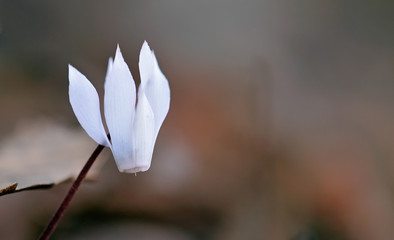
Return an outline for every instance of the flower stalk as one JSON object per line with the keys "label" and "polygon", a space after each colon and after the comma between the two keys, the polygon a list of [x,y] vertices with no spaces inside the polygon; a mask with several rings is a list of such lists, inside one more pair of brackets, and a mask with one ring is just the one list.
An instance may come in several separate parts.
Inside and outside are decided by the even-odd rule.
{"label": "flower stalk", "polygon": [[42,233],[39,239],[40,240],[48,240],[56,228],[59,222],[63,216],[70,203],[79,187],[86,176],[91,167],[97,158],[104,148],[106,146],[100,145],[97,146],[97,147],[91,155],[79,174],[78,176],[73,183],[59,207],[54,215],[43,232]]}

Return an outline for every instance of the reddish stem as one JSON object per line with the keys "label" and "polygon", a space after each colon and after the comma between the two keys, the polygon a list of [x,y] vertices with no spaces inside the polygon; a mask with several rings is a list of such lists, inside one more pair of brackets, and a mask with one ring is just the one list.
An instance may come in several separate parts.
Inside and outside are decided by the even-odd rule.
{"label": "reddish stem", "polygon": [[60,221],[64,214],[71,201],[86,175],[98,156],[104,148],[104,146],[100,145],[98,145],[84,166],[76,179],[73,183],[67,194],[56,212],[49,223],[46,228],[42,233],[39,239],[40,240],[46,240],[50,237]]}

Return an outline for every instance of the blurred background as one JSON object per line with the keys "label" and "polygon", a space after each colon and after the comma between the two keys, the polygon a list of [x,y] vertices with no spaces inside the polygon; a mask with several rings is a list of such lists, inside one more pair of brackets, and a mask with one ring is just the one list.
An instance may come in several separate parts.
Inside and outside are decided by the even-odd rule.
{"label": "blurred background", "polygon": [[[17,157],[10,160],[29,174],[24,161],[35,158],[35,150],[44,152],[53,164],[68,157],[71,150],[62,149],[65,143],[75,143],[77,136],[92,145],[75,144],[75,151],[87,151],[80,161],[85,162],[95,146],[80,127],[69,104],[67,67],[69,63],[84,73],[95,86],[101,96],[108,57],[113,56],[118,42],[135,80],[139,83],[138,54],[144,40],[154,49],[162,70],[169,80],[172,97],[170,111],[158,137],[151,168],[148,172],[135,175],[119,173],[110,153],[95,181],[83,184],[52,239],[194,239],[233,240],[240,239],[301,240],[340,239],[347,240],[394,239],[394,2],[389,0],[299,1],[272,0],[148,1],[144,0],[82,1],[38,1],[0,0],[0,147],[23,153],[30,142],[34,148],[21,159]],[[0,197],[0,239],[36,239],[56,209],[71,184],[65,183],[51,189],[23,192]],[[36,144],[34,135],[26,135],[24,145],[6,142],[29,131],[30,126],[45,135],[46,144]],[[57,141],[46,128],[47,124],[61,128],[63,139]],[[7,165],[1,158],[2,175],[7,173]],[[61,171],[61,164],[50,172]],[[73,135],[66,132],[79,132]]]}

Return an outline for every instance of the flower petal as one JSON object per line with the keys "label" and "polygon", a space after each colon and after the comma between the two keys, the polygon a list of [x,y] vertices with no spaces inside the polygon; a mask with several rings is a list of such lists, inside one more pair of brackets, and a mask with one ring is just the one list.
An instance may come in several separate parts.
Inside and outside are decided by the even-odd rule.
{"label": "flower petal", "polygon": [[139,57],[139,68],[141,80],[141,84],[140,87],[144,88],[151,78],[152,77],[154,64],[152,53],[147,42],[145,40],[144,42],[141,49]]}
{"label": "flower petal", "polygon": [[151,162],[154,146],[155,139],[154,132],[154,117],[152,109],[143,91],[139,95],[134,123],[134,134],[133,149],[134,155],[133,159],[132,168],[124,170],[130,173],[134,173],[142,171],[146,171],[150,168]]}
{"label": "flower petal", "polygon": [[[168,81],[160,69],[156,58],[154,54],[150,49],[147,43],[144,41],[140,54],[139,66],[141,77],[141,85],[139,91],[144,89],[146,96],[153,111],[154,115],[155,135],[155,140],[159,130],[168,112],[170,103],[170,90],[169,86]],[[139,95],[140,98],[140,92]]]}
{"label": "flower petal", "polygon": [[109,147],[110,145],[104,129],[101,117],[100,111],[99,100],[98,95],[94,87],[88,79],[76,69],[73,66],[69,65],[69,97],[72,108],[79,122],[89,136],[99,144]]}
{"label": "flower petal", "polygon": [[120,171],[123,171],[132,167],[132,162],[133,153],[132,149],[133,139],[132,135],[133,133],[133,123],[135,111],[136,90],[134,81],[129,69],[122,56],[118,45],[115,57],[112,67],[109,71],[105,86],[104,109],[107,126],[111,136],[112,150],[115,160]]}
{"label": "flower petal", "polygon": [[108,78],[109,73],[112,69],[113,63],[113,59],[111,56],[108,61],[107,70],[105,78],[104,86],[105,86]]}

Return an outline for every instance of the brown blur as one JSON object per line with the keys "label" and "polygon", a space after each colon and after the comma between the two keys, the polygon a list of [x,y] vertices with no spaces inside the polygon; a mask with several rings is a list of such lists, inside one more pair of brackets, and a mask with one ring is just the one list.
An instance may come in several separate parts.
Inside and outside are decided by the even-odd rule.
{"label": "brown blur", "polygon": [[[247,239],[290,240],[394,240],[394,2],[389,0],[329,1],[246,0],[242,1],[119,0],[111,1],[0,1],[0,144],[12,135],[18,124],[44,118],[74,129],[81,129],[68,102],[67,64],[71,63],[93,83],[101,96],[108,57],[113,56],[118,42],[135,80],[139,83],[138,54],[143,41],[147,40],[157,56],[160,66],[170,83],[172,100],[169,114],[163,125],[157,141],[151,168],[148,172],[135,175],[118,173],[111,154],[96,182],[84,182],[52,239],[136,239],[171,240],[198,239],[229,240]],[[0,239],[36,239],[58,206],[70,184],[63,184],[52,189],[23,192],[0,197]]]}

